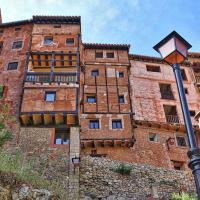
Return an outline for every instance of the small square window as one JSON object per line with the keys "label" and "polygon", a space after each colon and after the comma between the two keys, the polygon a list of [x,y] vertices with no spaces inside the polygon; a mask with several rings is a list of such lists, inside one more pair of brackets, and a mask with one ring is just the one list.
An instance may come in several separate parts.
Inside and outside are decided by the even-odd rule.
{"label": "small square window", "polygon": [[96,97],[94,96],[87,96],[87,103],[96,103]]}
{"label": "small square window", "polygon": [[46,45],[52,45],[53,43],[53,37],[49,36],[48,36],[44,37],[44,39],[43,44]]}
{"label": "small square window", "polygon": [[3,35],[4,30],[2,29],[0,29],[0,36]]}
{"label": "small square window", "polygon": [[0,85],[0,99],[3,98],[4,88],[4,86]]}
{"label": "small square window", "polygon": [[92,129],[99,129],[99,120],[90,120],[89,124],[89,128]]}
{"label": "small square window", "polygon": [[158,142],[158,135],[155,133],[149,133],[149,141],[154,142]]}
{"label": "small square window", "polygon": [[114,58],[114,52],[107,52],[106,55],[107,58]]}
{"label": "small square window", "polygon": [[188,94],[188,89],[186,88],[184,88],[185,94]]}
{"label": "small square window", "polygon": [[119,103],[125,103],[125,100],[123,95],[120,95],[119,98]]}
{"label": "small square window", "polygon": [[124,77],[124,73],[123,72],[119,72],[119,78],[123,78]]}
{"label": "small square window", "polygon": [[69,45],[74,45],[74,38],[67,38],[66,40],[66,44]]}
{"label": "small square window", "polygon": [[69,131],[66,129],[55,129],[55,135],[54,144],[59,145],[65,145],[69,144]]}
{"label": "small square window", "polygon": [[95,77],[98,76],[99,76],[99,71],[97,70],[92,70],[91,73],[91,75]]}
{"label": "small square window", "polygon": [[54,102],[56,99],[56,92],[50,91],[46,91],[45,94],[45,101],[48,102]]}
{"label": "small square window", "polygon": [[8,65],[7,71],[8,70],[17,70],[18,66],[18,62],[10,62]]}
{"label": "small square window", "polygon": [[176,161],[172,161],[174,166],[174,169],[177,170],[184,170],[184,163],[182,162]]}
{"label": "small square window", "polygon": [[122,121],[120,120],[112,120],[112,129],[122,129]]}
{"label": "small square window", "polygon": [[22,41],[16,41],[18,42],[13,42],[12,49],[18,49],[22,48]]}
{"label": "small square window", "polygon": [[190,116],[193,117],[196,115],[195,111],[193,110],[188,111],[190,112]]}
{"label": "small square window", "polygon": [[182,147],[186,147],[187,146],[186,142],[185,137],[181,136],[176,136],[177,144],[178,146]]}
{"label": "small square window", "polygon": [[147,65],[146,66],[147,71],[154,72],[161,72],[160,67],[161,66]]}
{"label": "small square window", "polygon": [[16,27],[15,30],[17,32],[21,30],[21,28],[20,27]]}
{"label": "small square window", "polygon": [[103,58],[103,52],[96,52],[95,55],[96,58]]}

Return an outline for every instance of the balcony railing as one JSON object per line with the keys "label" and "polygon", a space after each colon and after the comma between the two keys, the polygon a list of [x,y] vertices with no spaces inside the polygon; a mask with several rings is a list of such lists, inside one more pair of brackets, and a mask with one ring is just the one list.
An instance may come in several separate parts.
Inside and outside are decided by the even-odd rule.
{"label": "balcony railing", "polygon": [[42,83],[49,83],[53,82],[58,83],[76,83],[77,81],[77,73],[38,73],[28,72],[26,75],[25,82]]}
{"label": "balcony railing", "polygon": [[161,98],[164,99],[169,99],[174,100],[174,96],[173,95],[171,92],[167,92],[165,93],[161,93]]}
{"label": "balcony railing", "polygon": [[166,121],[169,123],[180,123],[179,118],[177,115],[166,115]]}
{"label": "balcony railing", "polygon": [[200,83],[200,73],[195,73],[196,82],[199,83]]}

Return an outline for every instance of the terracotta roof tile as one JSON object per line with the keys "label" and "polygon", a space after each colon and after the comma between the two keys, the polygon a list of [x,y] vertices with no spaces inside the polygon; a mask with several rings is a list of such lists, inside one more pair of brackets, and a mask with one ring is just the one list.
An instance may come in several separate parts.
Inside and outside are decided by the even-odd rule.
{"label": "terracotta roof tile", "polygon": [[87,49],[114,49],[112,50],[116,49],[125,50],[129,50],[130,46],[129,44],[109,44],[93,43],[83,43],[84,48]]}

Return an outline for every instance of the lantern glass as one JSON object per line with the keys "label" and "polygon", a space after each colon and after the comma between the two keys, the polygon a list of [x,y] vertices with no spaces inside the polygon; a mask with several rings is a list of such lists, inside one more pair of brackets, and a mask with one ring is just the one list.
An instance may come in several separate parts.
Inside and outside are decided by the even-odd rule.
{"label": "lantern glass", "polygon": [[170,64],[182,63],[186,58],[187,56],[187,52],[191,45],[180,36],[177,32],[174,31],[171,33],[160,42],[156,45],[154,47],[155,50],[159,52],[164,60]]}

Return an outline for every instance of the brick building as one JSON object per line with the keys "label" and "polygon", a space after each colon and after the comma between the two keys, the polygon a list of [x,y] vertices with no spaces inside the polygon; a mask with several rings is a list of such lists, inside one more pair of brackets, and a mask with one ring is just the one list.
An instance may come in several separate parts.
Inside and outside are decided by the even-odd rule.
{"label": "brick building", "polygon": [[[0,24],[0,87],[1,102],[9,104],[14,114],[18,117],[21,127],[20,131],[14,134],[12,145],[18,146],[24,151],[34,155],[49,154],[54,156],[61,155],[70,158],[81,155],[104,156],[112,159],[140,163],[144,163],[166,168],[187,169],[187,141],[183,119],[174,76],[172,69],[159,58],[130,54],[129,49],[130,45],[124,44],[97,44],[83,43],[81,37],[81,17],[59,16],[33,16],[33,19]],[[194,118],[200,108],[199,100],[200,66],[200,53],[189,53],[189,60],[181,66],[184,84],[192,120],[198,142],[200,141],[198,124]]]}

